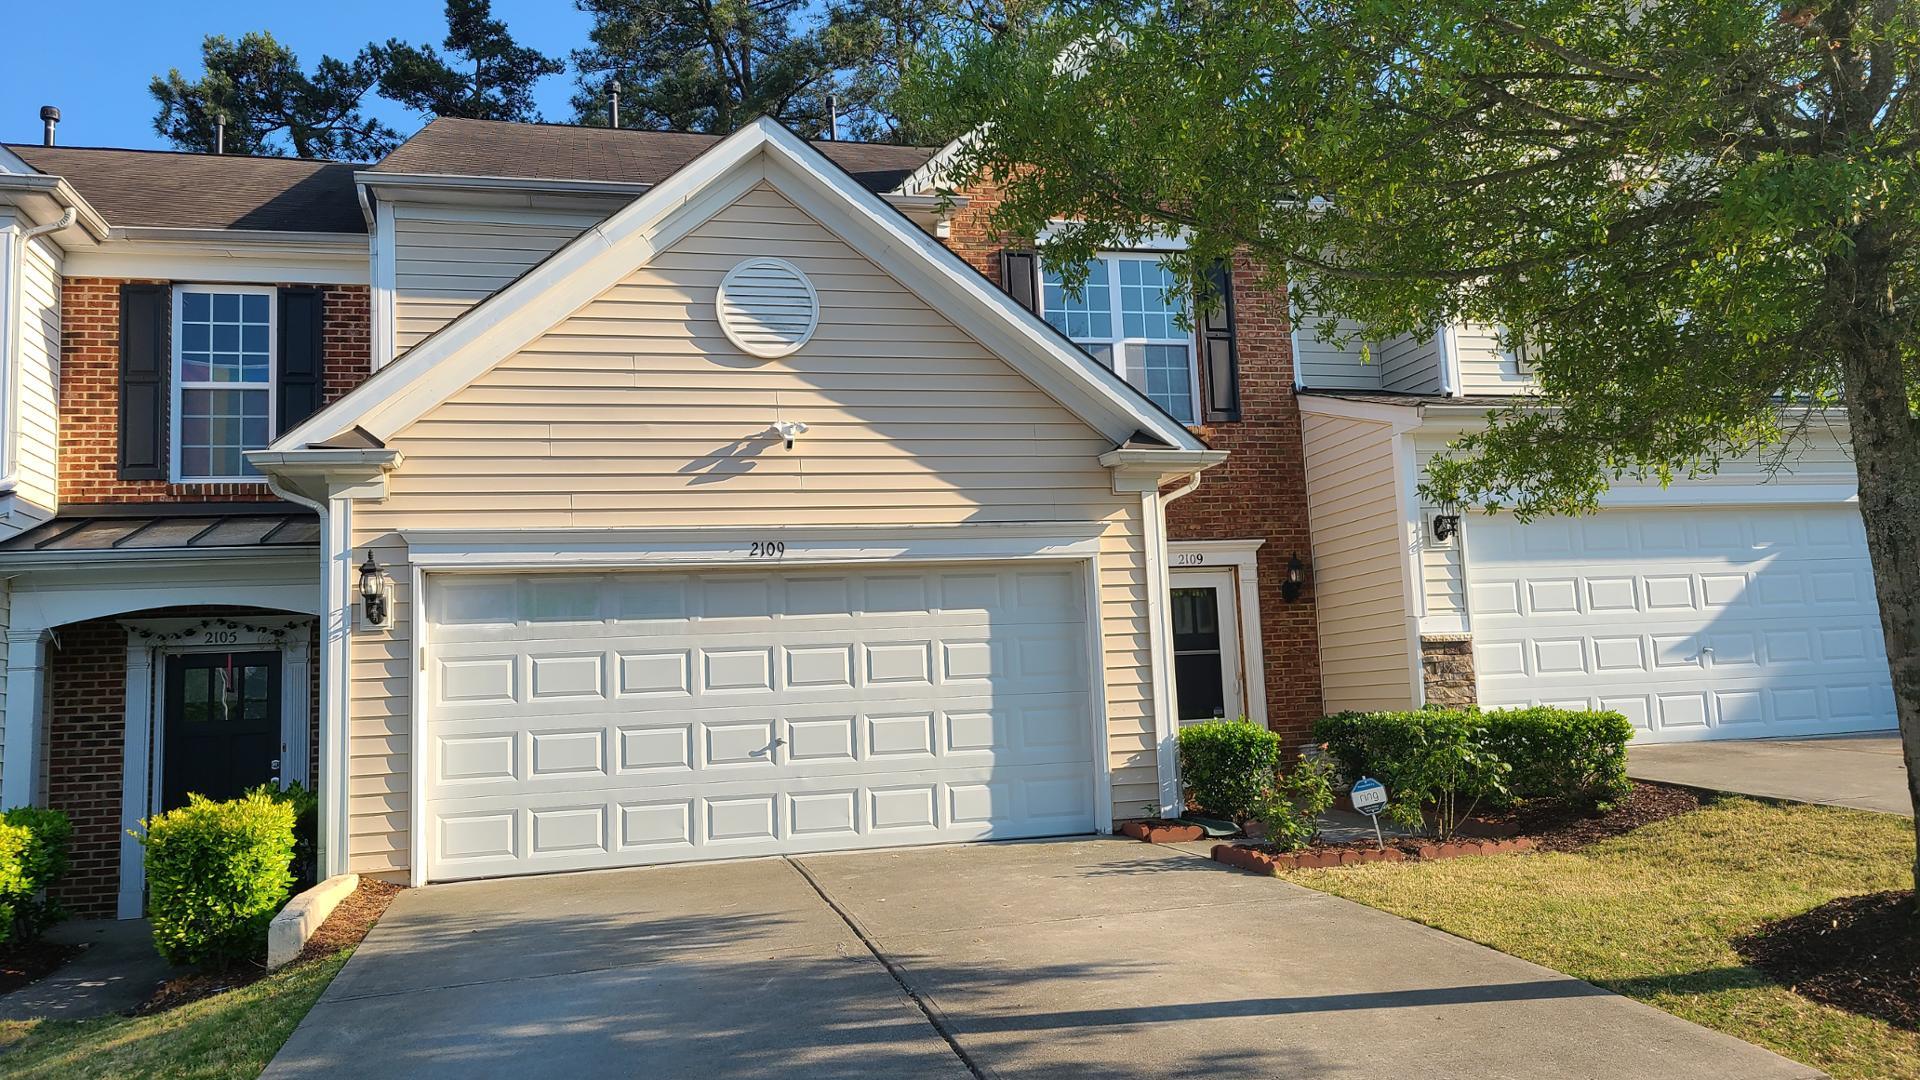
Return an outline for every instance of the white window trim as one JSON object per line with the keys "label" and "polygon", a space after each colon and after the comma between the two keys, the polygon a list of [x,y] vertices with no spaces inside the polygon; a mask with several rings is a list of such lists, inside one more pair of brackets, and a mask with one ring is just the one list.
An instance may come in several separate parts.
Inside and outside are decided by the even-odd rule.
{"label": "white window trim", "polygon": [[[1105,344],[1112,349],[1113,371],[1150,400],[1144,380],[1134,381],[1126,367],[1127,345],[1183,345],[1187,351],[1187,369],[1192,417],[1174,419],[1189,427],[1200,425],[1203,410],[1198,372],[1197,322],[1184,338],[1125,337],[1117,264],[1110,262],[1108,270],[1108,304],[1113,336],[1105,339],[1080,339],[1068,337],[1078,345]],[[1142,259],[1165,254],[1165,249],[1100,250],[1093,257],[1101,260]],[[1046,318],[1045,294],[1047,267],[1044,258],[1035,258],[1035,293],[1043,322]],[[1194,322],[1191,298],[1183,300],[1182,307],[1189,321]]]}
{"label": "white window trim", "polygon": [[176,284],[172,289],[170,325],[168,445],[170,482],[178,484],[266,484],[265,476],[188,476],[182,470],[181,436],[184,428],[182,413],[183,380],[181,376],[181,352],[184,306],[180,299],[187,294],[264,295],[268,302],[268,381],[263,384],[242,383],[195,385],[194,389],[216,388],[221,389],[264,390],[267,396],[267,425],[269,446],[278,433],[277,410],[279,357],[277,288],[264,286],[208,284]]}

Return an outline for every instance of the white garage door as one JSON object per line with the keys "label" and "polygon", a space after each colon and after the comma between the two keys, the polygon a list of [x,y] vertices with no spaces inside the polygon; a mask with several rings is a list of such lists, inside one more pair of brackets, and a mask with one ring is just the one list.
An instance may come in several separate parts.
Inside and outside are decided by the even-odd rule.
{"label": "white garage door", "polygon": [[436,880],[764,854],[1092,831],[1096,782],[1086,589],[1080,569],[1040,564],[958,566],[912,570],[585,574],[451,575],[430,577],[430,657],[425,812],[428,876]]}
{"label": "white garage door", "polygon": [[1616,709],[1636,723],[1640,740],[1665,741],[1856,731],[1895,726],[1892,695],[1862,527],[1856,510],[1838,506],[1817,508],[1609,511],[1590,518],[1541,520],[1523,526],[1506,517],[1475,518],[1467,533],[1469,596],[1480,697],[1487,704],[1541,703]]}

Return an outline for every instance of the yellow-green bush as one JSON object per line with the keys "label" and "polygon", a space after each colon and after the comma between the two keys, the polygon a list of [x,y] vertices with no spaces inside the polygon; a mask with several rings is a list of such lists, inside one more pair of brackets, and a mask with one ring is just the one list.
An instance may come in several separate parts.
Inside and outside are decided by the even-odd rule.
{"label": "yellow-green bush", "polygon": [[34,939],[63,915],[58,904],[47,897],[47,889],[67,869],[71,829],[67,816],[58,810],[33,807],[17,807],[0,814],[0,944],[17,945]]}
{"label": "yellow-green bush", "polygon": [[268,924],[291,894],[296,810],[292,805],[257,791],[231,801],[215,802],[193,794],[187,805],[147,820],[144,837],[149,912],[157,951],[174,963],[223,965],[263,958]]}

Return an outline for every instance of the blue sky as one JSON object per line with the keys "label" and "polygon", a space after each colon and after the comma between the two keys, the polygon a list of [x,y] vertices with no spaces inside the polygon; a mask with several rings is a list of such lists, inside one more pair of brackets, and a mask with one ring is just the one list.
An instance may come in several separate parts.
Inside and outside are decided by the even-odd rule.
{"label": "blue sky", "polygon": [[[267,30],[293,49],[308,68],[324,53],[347,58],[369,41],[393,37],[438,46],[444,33],[443,0],[303,0],[293,4],[266,0],[184,0],[169,4],[123,0],[57,0],[39,7],[40,17],[20,24],[0,70],[0,142],[39,142],[39,106],[53,103],[63,111],[58,140],[65,145],[166,148],[151,124],[157,106],[146,89],[152,76],[177,66],[191,77],[199,72],[199,45],[204,36],[219,32],[233,38],[252,30]],[[590,21],[567,0],[494,0],[493,9],[522,43],[562,57],[585,40]],[[570,120],[571,73],[545,79],[535,95],[546,119]],[[375,100],[373,111],[402,133],[412,133],[424,119],[390,103]]]}

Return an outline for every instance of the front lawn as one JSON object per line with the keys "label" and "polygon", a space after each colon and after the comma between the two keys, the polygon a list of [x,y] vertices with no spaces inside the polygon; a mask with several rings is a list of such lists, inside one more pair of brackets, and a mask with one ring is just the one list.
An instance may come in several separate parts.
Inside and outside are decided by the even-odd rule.
{"label": "front lawn", "polygon": [[1839,896],[1910,887],[1914,847],[1912,823],[1900,817],[1827,807],[1774,805],[1728,798],[1571,853],[1467,858],[1416,864],[1379,864],[1285,874],[1288,880],[1389,911],[1583,979],[1772,1050],[1846,1080],[1920,1077],[1920,1034],[1809,1001],[1745,965],[1728,943],[1762,923],[1805,911]]}
{"label": "front lawn", "polygon": [[243,987],[154,1015],[132,1018],[116,1016],[84,1021],[0,1022],[0,1072],[12,1080],[83,1080],[87,1078],[179,1078],[183,1080],[254,1080],[270,1061],[351,953],[350,949],[316,960],[296,963]]}

